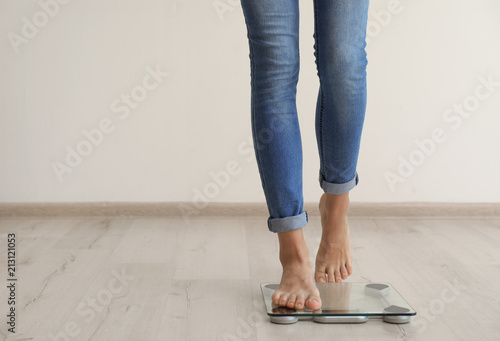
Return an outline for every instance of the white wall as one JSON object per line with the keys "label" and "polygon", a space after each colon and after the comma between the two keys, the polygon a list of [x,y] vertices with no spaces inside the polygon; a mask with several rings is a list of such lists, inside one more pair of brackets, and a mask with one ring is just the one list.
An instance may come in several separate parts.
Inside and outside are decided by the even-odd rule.
{"label": "white wall", "polygon": [[[71,0],[57,8],[44,6],[54,16],[44,16],[42,6],[56,0],[27,1],[1,0],[0,5],[0,160],[0,202],[102,201],[192,201],[196,189],[203,191],[213,181],[209,174],[237,165],[238,174],[231,175],[228,186],[216,188],[212,201],[263,202],[264,198],[250,142],[250,73],[246,30],[240,4],[235,0],[148,0]],[[500,114],[500,3],[496,0],[400,0],[371,0],[368,54],[368,106],[359,164],[360,185],[352,192],[351,200],[370,202],[399,201],[500,202]],[[304,150],[304,201],[316,201],[321,193],[317,180],[319,162],[314,131],[314,110],[318,86],[313,51],[313,21],[312,0],[301,2],[301,71],[298,93],[298,103]],[[66,164],[67,148],[85,147],[83,129],[92,130],[101,126],[112,131],[104,134],[101,142],[58,180],[53,163]],[[411,156],[421,164],[391,187],[385,177],[388,171],[397,175],[401,157],[407,160]],[[414,140],[429,139],[437,128],[445,138],[429,155],[420,154]],[[125,108],[120,96],[131,93],[144,99],[127,115],[113,112],[112,105]],[[166,72],[152,90],[140,90],[149,68]],[[481,78],[491,78],[496,82],[489,92],[479,87]],[[465,105],[469,117],[460,118],[455,105]],[[23,18],[40,26],[35,33],[29,31]],[[16,47],[9,41],[24,34],[26,38]],[[154,86],[154,79],[146,79],[150,88]]]}

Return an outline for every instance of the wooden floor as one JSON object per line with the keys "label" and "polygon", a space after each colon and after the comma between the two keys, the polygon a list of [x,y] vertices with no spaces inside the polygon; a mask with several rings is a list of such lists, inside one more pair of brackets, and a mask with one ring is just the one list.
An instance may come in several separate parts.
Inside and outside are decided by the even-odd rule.
{"label": "wooden floor", "polygon": [[[361,324],[321,324],[303,320],[293,325],[278,325],[270,323],[265,311],[259,287],[260,282],[279,282],[281,273],[276,235],[267,230],[266,217],[139,218],[4,218],[0,220],[0,313],[1,317],[0,336],[8,340],[249,340],[500,340],[500,219],[351,219],[350,223],[355,272],[346,281],[360,282],[390,282],[418,313],[410,324],[398,325],[385,323],[378,319]],[[7,235],[15,231],[17,243],[16,334],[7,333]],[[305,231],[313,262],[320,236],[320,223],[317,217],[311,217]]]}

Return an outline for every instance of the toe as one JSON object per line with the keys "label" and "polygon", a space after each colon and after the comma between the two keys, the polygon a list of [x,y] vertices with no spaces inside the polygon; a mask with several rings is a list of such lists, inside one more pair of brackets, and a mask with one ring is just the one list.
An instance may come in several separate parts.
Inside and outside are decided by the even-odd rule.
{"label": "toe", "polygon": [[351,275],[353,271],[352,267],[350,263],[346,263],[346,268],[348,275]]}
{"label": "toe", "polygon": [[338,283],[342,281],[341,274],[339,269],[337,269],[334,271],[335,281],[336,282]]}
{"label": "toe", "polygon": [[293,295],[293,294],[289,296],[287,304],[287,307],[291,309],[295,308],[296,299],[296,295]]}
{"label": "toe", "polygon": [[315,282],[318,283],[322,283],[326,282],[325,275],[325,271],[320,271],[316,270],[315,275]]}
{"label": "toe", "polygon": [[277,291],[275,291],[272,296],[272,301],[275,305],[279,305],[279,303],[281,296],[281,292]]}
{"label": "toe", "polygon": [[306,300],[305,305],[308,309],[315,310],[320,308],[321,306],[321,302],[320,298],[315,296],[311,296]]}
{"label": "toe", "polygon": [[280,298],[279,303],[280,306],[286,306],[288,301],[288,295],[286,294],[282,294]]}
{"label": "toe", "polygon": [[305,298],[303,296],[299,295],[296,300],[295,308],[299,310],[304,308],[305,300]]}
{"label": "toe", "polygon": [[345,266],[341,266],[340,271],[342,279],[345,279],[349,276]]}
{"label": "toe", "polygon": [[330,283],[335,282],[334,269],[328,269],[327,272],[328,282]]}

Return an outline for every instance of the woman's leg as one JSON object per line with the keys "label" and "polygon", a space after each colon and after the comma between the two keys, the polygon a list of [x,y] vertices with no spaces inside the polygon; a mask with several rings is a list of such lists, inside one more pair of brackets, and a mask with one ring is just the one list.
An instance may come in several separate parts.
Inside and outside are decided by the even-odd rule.
{"label": "woman's leg", "polygon": [[296,90],[299,74],[299,23],[298,0],[241,0],[247,27],[249,43],[251,68],[251,119],[254,147],[261,180],[269,212],[268,227],[271,232],[279,232],[304,227],[307,223],[307,213],[303,211],[302,174],[302,146],[296,104]]}
{"label": "woman's leg", "polygon": [[321,303],[318,291],[313,282],[312,270],[309,260],[309,252],[301,230],[308,223],[307,214],[303,209],[302,176],[302,146],[296,104],[296,90],[299,74],[299,9],[298,0],[241,0],[248,33],[251,68],[251,120],[254,145],[260,176],[269,212],[268,225],[269,230],[278,234],[280,246],[280,258],[283,268],[281,283],[273,295],[274,303],[292,308],[301,309],[305,306],[311,309],[318,309]]}
{"label": "woman's leg", "polygon": [[356,169],[366,105],[366,69],[367,61],[365,49],[366,32],[369,0],[329,0],[314,0],[315,28],[315,53],[318,74],[320,81],[316,112],[316,133],[320,162],[319,183],[324,192],[320,200],[320,209],[323,232],[316,260],[315,278],[316,282],[340,282],[352,273],[352,260],[347,219],[349,203],[349,191],[358,184],[358,175]]}

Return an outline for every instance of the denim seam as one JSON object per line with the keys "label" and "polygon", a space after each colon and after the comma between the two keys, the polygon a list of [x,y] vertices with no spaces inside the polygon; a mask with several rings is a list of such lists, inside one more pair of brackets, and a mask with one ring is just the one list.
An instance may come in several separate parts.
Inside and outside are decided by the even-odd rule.
{"label": "denim seam", "polygon": [[315,21],[314,19],[315,29],[316,57],[317,69],[318,71],[320,99],[319,125],[319,144],[320,168],[320,172],[324,171],[324,151],[323,144],[324,146],[323,139],[323,103],[324,101],[323,88],[321,84],[320,65],[320,53],[319,42],[318,25],[317,21],[318,19],[317,0],[313,0],[314,8],[314,13]]}

